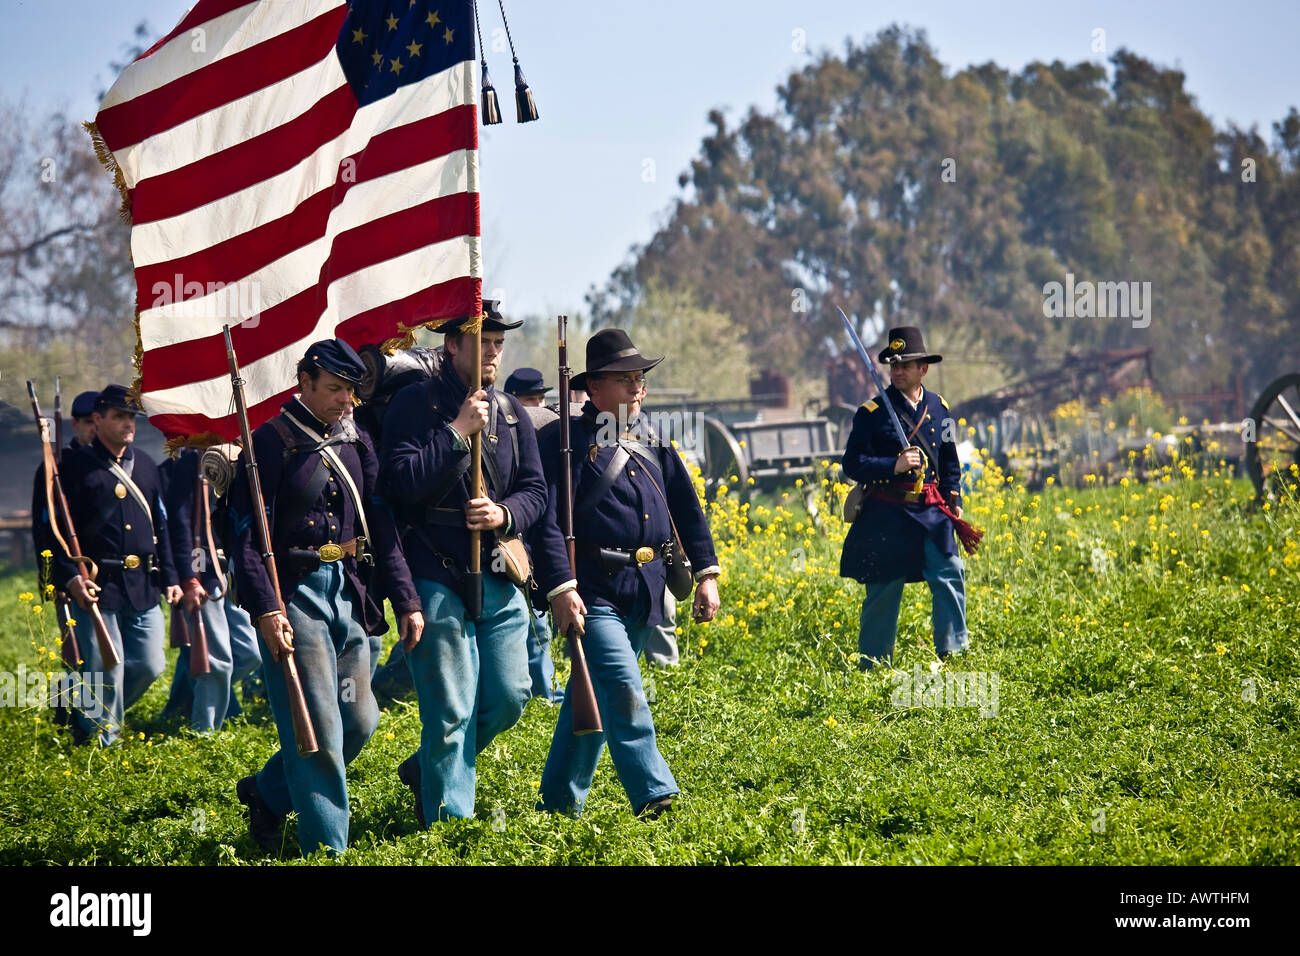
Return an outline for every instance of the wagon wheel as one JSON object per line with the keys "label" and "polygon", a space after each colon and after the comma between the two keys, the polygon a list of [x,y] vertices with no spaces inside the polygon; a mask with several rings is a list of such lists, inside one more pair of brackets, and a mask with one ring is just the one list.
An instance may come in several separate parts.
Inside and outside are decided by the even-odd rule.
{"label": "wagon wheel", "polygon": [[833,438],[835,448],[841,451],[846,447],[848,438],[852,429],[852,423],[857,411],[856,407],[842,404],[828,405],[821,413],[822,417],[826,418],[831,425]]}
{"label": "wagon wheel", "polygon": [[742,500],[747,500],[749,488],[748,482],[749,474],[746,454],[730,431],[721,421],[705,415],[702,420],[704,425],[701,471],[705,480],[706,495],[713,497],[719,484],[734,475],[740,480],[738,490]]}
{"label": "wagon wheel", "polygon": [[1249,416],[1247,427],[1254,429],[1254,436],[1246,434],[1246,468],[1255,488],[1257,499],[1267,497],[1267,484],[1273,476],[1283,474],[1293,465],[1300,465],[1300,373],[1292,373],[1278,378],[1267,386],[1254,405]]}

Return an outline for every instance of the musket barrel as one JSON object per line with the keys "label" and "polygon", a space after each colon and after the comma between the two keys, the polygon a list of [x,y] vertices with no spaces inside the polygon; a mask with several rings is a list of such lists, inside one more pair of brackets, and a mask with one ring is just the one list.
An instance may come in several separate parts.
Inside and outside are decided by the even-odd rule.
{"label": "musket barrel", "polygon": [[[244,446],[243,453],[262,558],[272,588],[280,604],[280,611],[287,616],[283,601],[266,513],[257,462],[255,457],[242,380],[234,350],[229,324],[223,327],[234,398]],[[304,756],[317,752],[319,748],[291,648],[281,655],[281,664],[284,674],[298,753]]]}

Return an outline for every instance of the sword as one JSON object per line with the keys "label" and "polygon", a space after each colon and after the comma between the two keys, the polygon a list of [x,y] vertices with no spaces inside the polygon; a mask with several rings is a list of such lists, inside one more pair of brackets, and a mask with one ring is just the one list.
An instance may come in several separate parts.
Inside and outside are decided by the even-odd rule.
{"label": "sword", "polygon": [[[885,406],[903,450],[911,446],[893,405],[886,394],[886,387],[848,317],[840,307],[836,306],[837,310],[850,337],[866,366],[878,390],[881,401]],[[918,489],[923,479],[923,475],[918,478]]]}

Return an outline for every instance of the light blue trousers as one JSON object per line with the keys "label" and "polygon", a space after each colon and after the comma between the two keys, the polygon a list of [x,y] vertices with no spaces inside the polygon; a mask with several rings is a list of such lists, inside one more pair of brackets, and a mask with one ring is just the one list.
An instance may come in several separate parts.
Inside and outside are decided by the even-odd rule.
{"label": "light blue trousers", "polygon": [[[923,576],[932,593],[932,623],[936,653],[942,655],[965,649],[968,643],[963,561],[958,555],[944,556],[928,538],[925,543],[925,560]],[[862,668],[870,668],[872,660],[889,661],[892,657],[897,635],[897,625],[904,586],[904,578],[868,583],[860,617],[859,648]]]}
{"label": "light blue trousers", "polygon": [[[233,686],[263,665],[257,634],[247,613],[214,589],[201,609],[207,639],[210,673],[191,678],[189,674],[190,656],[188,648],[182,648],[178,655],[171,693],[173,698],[180,699],[186,686],[192,695],[191,728],[198,733],[219,729],[226,719],[240,712]],[[192,617],[187,616],[189,624],[193,629]]]}
{"label": "light blue trousers", "polygon": [[426,626],[421,640],[406,657],[417,694],[422,725],[421,744],[417,752],[421,773],[423,811],[426,821],[473,817],[475,802],[475,758],[497,735],[516,724],[532,694],[528,668],[527,639],[530,615],[522,593],[508,581],[494,574],[483,574],[483,617],[477,621],[467,620],[462,599],[453,589],[435,581],[417,578],[414,583],[421,599]]}
{"label": "light blue trousers", "polygon": [[140,699],[165,668],[164,638],[165,627],[161,609],[157,605],[141,613],[127,606],[114,611],[101,610],[102,615],[111,639],[123,663],[106,672],[95,634],[92,614],[74,604],[71,610],[76,622],[75,629],[83,662],[82,679],[91,687],[103,687],[97,694],[99,714],[94,716],[76,710],[72,718],[88,738],[98,736],[102,746],[109,746],[120,736],[124,712]]}
{"label": "light blue trousers", "polygon": [[656,629],[645,625],[649,604],[643,598],[628,616],[606,606],[589,606],[582,642],[604,732],[577,736],[573,732],[571,689],[566,691],[543,774],[538,809],[581,814],[603,748],[608,743],[614,766],[633,809],[680,790],[657,746],[655,730],[642,682],[638,656]]}
{"label": "light blue trousers", "polygon": [[341,562],[326,563],[301,582],[286,611],[293,631],[294,659],[318,743],[318,752],[305,757],[298,754],[282,665],[273,661],[259,634],[270,706],[278,729],[281,747],[257,776],[257,788],[272,811],[281,817],[293,809],[298,815],[298,840],[304,855],[326,846],[332,855],[348,846],[349,808],[345,769],[373,734],[378,722],[378,711],[370,687],[371,652],[369,639],[360,622],[361,610],[354,590],[346,583]]}

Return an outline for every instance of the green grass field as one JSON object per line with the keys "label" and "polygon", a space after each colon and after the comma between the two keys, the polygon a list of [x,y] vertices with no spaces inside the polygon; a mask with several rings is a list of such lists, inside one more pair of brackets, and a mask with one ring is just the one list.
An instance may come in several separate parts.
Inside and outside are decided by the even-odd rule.
{"label": "green grass field", "polygon": [[[556,712],[538,700],[480,758],[477,818],[419,831],[395,766],[416,747],[420,724],[414,706],[396,705],[350,770],[352,846],[339,863],[895,863],[1296,864],[1300,859],[1300,755],[1295,747],[1300,661],[1295,628],[1300,592],[1300,511],[1291,499],[1254,511],[1245,483],[1211,475],[1165,483],[1078,491],[1050,488],[1037,496],[987,473],[966,514],[987,530],[982,551],[967,563],[972,652],[944,664],[939,674],[967,675],[987,691],[982,707],[955,706],[951,695],[902,696],[917,673],[930,674],[929,593],[920,583],[906,590],[895,671],[858,672],[855,652],[861,587],[836,576],[844,526],[834,514],[844,486],[822,484],[823,527],[814,529],[795,492],[772,507],[741,507],[730,494],[711,507],[724,572],[720,618],[711,625],[683,627],[681,668],[645,673],[663,751],[684,792],[675,812],[655,822],[634,820],[608,758],[604,759],[582,820],[541,815],[532,808]],[[109,750],[75,747],[52,727],[46,708],[0,707],[0,863],[234,863],[299,862],[291,823],[285,854],[268,857],[249,840],[234,781],[258,768],[278,745],[263,704],[221,733],[203,739],[160,719],[168,681],[161,678],[127,718],[130,739]],[[35,589],[32,575],[0,577],[0,669],[49,666],[54,621],[19,595]]]}

